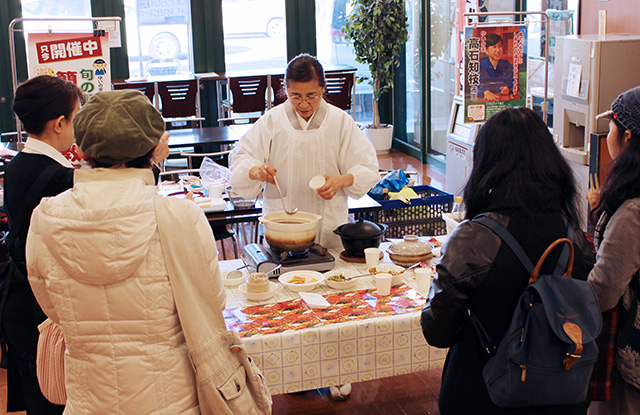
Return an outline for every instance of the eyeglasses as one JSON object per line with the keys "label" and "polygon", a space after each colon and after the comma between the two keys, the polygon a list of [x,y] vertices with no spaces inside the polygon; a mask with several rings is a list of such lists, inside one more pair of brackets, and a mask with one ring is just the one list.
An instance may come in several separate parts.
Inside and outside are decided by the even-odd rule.
{"label": "eyeglasses", "polygon": [[312,104],[316,102],[322,97],[318,95],[313,95],[315,96],[309,96],[305,98],[298,96],[293,96],[289,97],[289,99],[292,103],[297,105],[298,104],[302,103],[304,101],[310,104]]}

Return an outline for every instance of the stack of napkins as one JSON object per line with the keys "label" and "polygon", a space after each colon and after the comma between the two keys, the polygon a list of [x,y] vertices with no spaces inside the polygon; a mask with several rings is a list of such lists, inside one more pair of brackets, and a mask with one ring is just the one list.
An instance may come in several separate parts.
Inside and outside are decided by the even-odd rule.
{"label": "stack of napkins", "polygon": [[225,210],[226,206],[226,202],[221,198],[214,198],[214,199],[206,197],[196,197],[192,200],[206,212],[216,212]]}

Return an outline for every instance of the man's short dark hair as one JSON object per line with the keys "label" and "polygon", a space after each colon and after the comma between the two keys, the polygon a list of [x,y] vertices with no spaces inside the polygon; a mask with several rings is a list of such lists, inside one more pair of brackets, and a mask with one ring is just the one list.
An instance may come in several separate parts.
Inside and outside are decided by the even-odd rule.
{"label": "man's short dark hair", "polygon": [[503,40],[501,36],[495,33],[492,33],[487,35],[486,40],[486,47],[494,46],[495,45],[502,42],[503,44]]}

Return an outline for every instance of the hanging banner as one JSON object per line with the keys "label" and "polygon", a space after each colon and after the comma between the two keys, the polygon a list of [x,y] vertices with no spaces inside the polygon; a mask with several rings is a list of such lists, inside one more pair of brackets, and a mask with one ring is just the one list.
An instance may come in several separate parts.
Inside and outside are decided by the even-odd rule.
{"label": "hanging banner", "polygon": [[98,92],[111,90],[111,83],[108,33],[104,36],[96,36],[92,33],[33,33],[28,35],[28,49],[27,56],[29,77],[41,75],[48,75],[60,77],[79,86],[82,90],[90,96]]}
{"label": "hanging banner", "polygon": [[482,26],[465,28],[464,95],[465,122],[469,123],[478,122],[484,122],[494,114],[507,107],[525,106],[526,102],[527,80],[526,72],[527,52],[527,29],[525,25],[511,26]]}

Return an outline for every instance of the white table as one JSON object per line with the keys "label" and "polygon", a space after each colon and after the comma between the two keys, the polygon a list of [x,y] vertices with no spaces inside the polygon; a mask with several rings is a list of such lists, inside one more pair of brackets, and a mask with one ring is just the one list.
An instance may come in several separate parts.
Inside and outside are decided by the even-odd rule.
{"label": "white table", "polygon": [[[442,367],[447,350],[430,347],[424,339],[420,325],[420,310],[425,301],[416,290],[413,272],[403,274],[402,282],[407,285],[406,294],[420,302],[420,307],[408,313],[399,312],[392,315],[320,325],[314,327],[267,334],[257,334],[243,338],[249,353],[263,371],[272,394],[287,393],[374,379]],[[278,282],[279,288],[272,299],[260,302],[248,301],[236,287],[227,287],[227,313],[232,314],[245,307],[288,301],[299,298],[298,294],[287,289]],[[367,269],[365,264],[348,263],[340,259],[339,250],[329,250],[336,259],[335,266],[339,269],[353,269],[364,273]],[[372,277],[358,278],[356,285],[348,292],[375,288]],[[241,260],[220,261],[221,273],[243,266]],[[313,292],[326,295],[342,292],[321,284]],[[392,264],[386,252],[381,264]],[[383,243],[380,249],[385,250],[389,243]]]}

